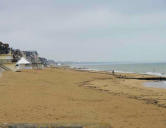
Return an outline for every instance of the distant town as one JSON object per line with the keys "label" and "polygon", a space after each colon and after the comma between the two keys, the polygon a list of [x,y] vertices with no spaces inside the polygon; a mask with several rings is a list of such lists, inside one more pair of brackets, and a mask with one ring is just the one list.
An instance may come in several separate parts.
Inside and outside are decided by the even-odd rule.
{"label": "distant town", "polygon": [[37,51],[23,51],[19,49],[14,49],[10,47],[8,43],[6,43],[0,42],[0,68],[1,70],[5,70],[18,71],[24,69],[43,69],[45,67],[53,67],[59,65],[53,60],[48,60],[47,58],[41,57],[39,55]]}

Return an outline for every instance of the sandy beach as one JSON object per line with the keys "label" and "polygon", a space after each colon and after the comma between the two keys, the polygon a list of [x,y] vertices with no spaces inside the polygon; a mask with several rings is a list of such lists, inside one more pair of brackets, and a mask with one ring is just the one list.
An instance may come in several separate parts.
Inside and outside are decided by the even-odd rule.
{"label": "sandy beach", "polygon": [[[78,71],[70,69],[60,68],[49,68],[51,69],[39,70],[32,70],[20,72],[4,72],[2,77],[0,79],[0,123],[103,123],[108,124],[114,128],[166,128],[166,90],[157,88],[148,88],[143,86],[143,83],[147,80],[127,79],[119,78],[110,74],[102,72],[98,72]],[[146,75],[130,74],[121,74],[121,76],[134,77],[134,78],[139,77],[143,78],[150,77]]]}

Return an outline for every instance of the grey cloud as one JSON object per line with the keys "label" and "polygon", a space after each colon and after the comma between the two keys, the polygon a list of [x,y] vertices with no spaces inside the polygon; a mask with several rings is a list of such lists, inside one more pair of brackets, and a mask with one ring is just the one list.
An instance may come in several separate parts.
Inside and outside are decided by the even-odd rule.
{"label": "grey cloud", "polygon": [[[97,60],[108,61],[110,58],[114,60],[120,60],[123,56],[122,48],[127,46],[129,49],[131,44],[156,43],[163,44],[166,40],[164,36],[166,30],[162,29],[166,26],[166,17],[165,0],[124,0],[74,0],[6,0],[2,0],[0,3],[0,14],[1,18],[0,23],[0,39],[5,42],[11,42],[11,46],[17,48],[38,50],[41,55],[49,58],[53,58],[61,60],[86,60],[93,61]],[[121,45],[120,49],[117,48]]]}

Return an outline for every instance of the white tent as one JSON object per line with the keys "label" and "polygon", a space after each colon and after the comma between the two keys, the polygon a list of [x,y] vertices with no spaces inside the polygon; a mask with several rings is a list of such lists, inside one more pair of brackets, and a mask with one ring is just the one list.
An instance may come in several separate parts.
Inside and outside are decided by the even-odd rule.
{"label": "white tent", "polygon": [[17,71],[24,69],[32,69],[32,66],[30,62],[28,61],[23,57],[16,63],[16,67]]}
{"label": "white tent", "polygon": [[16,64],[18,65],[25,64],[30,64],[29,60],[28,62],[23,56]]}

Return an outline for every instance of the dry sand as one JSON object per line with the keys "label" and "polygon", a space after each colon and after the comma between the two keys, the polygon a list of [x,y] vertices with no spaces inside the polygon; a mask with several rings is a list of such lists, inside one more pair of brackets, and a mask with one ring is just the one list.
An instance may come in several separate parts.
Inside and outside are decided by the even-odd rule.
{"label": "dry sand", "polygon": [[[93,73],[80,71],[76,71],[69,69],[47,69],[45,70],[41,70],[18,72],[4,72],[2,77],[0,79],[0,123],[63,123],[103,123],[110,124],[114,128],[166,128],[166,110],[165,106],[166,102],[166,90],[162,89],[147,88],[142,86],[143,81],[137,80],[123,79],[115,78],[114,76],[104,73]],[[146,77],[145,75],[140,77]]]}

